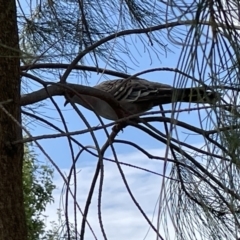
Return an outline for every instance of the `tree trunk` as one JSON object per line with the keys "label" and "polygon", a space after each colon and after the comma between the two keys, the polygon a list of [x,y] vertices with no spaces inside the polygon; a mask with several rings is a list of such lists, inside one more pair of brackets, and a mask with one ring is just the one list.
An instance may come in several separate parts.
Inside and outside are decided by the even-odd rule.
{"label": "tree trunk", "polygon": [[[16,123],[17,120],[21,124],[20,107],[19,103],[20,97],[20,75],[19,44],[17,24],[15,0],[0,0],[0,240],[27,240],[27,235],[23,199],[22,177],[23,145],[21,144],[12,145],[12,142],[21,138],[22,137],[21,128]],[[8,100],[12,100],[11,102],[2,104]],[[8,113],[4,112],[3,108],[5,108]],[[13,118],[16,120],[14,123]]]}

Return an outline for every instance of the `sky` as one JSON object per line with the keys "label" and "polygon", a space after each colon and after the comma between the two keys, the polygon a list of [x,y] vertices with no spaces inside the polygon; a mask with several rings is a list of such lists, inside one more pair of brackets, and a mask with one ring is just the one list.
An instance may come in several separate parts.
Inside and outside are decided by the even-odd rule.
{"label": "sky", "polygon": [[[132,240],[139,239],[156,239],[156,234],[150,229],[148,224],[134,204],[126,190],[116,165],[111,162],[104,161],[104,178],[102,202],[102,217],[105,230],[109,239],[119,240],[126,239]],[[155,227],[158,208],[158,203],[162,185],[162,177],[132,167],[122,166],[130,188],[133,192],[134,196],[147,215],[153,222]],[[178,59],[181,49],[177,48],[172,49],[174,53],[170,53],[166,56],[163,54],[159,60],[154,54],[149,59],[149,55],[139,41],[136,41],[136,48],[131,49],[134,54],[138,56],[138,64],[134,66],[130,61],[129,64],[134,70],[129,74],[133,74],[150,68],[165,67],[176,68]],[[86,199],[96,166],[97,160],[98,159],[83,151],[77,162],[77,200],[81,208],[84,209]],[[70,151],[66,138],[56,138],[54,139],[40,140],[39,143],[64,174],[68,176],[72,162]],[[149,159],[145,156],[141,154],[132,147],[117,144],[116,149],[119,161],[145,168],[163,174],[163,162]],[[148,136],[131,127],[128,127],[118,134],[117,139],[130,140],[138,144],[151,154],[163,157],[166,155],[166,146],[158,142],[153,140]],[[48,205],[45,213],[47,216],[46,223],[49,228],[51,221],[57,221],[57,208],[64,209],[61,201],[62,195],[63,181],[56,170],[53,179],[56,188],[53,192],[55,202]],[[86,127],[69,104],[66,108],[63,106],[65,99],[62,97],[54,97],[66,119],[67,125],[70,131],[84,130]],[[99,227],[97,207],[98,193],[98,183],[91,204],[88,219],[98,239],[103,239]],[[174,84],[174,77],[173,73],[161,72],[154,72],[140,76],[146,79],[172,85]],[[63,126],[59,119],[58,114],[49,100],[46,99],[47,107],[42,107],[37,110],[48,118],[63,130]],[[180,139],[199,147],[204,145],[204,140],[196,135],[189,135],[187,130],[178,128],[178,132],[173,134]],[[199,126],[199,119],[198,112],[183,112],[179,114],[178,119],[195,126]],[[37,136],[47,134],[54,134],[52,130],[33,122],[28,126],[32,135]],[[79,108],[91,125],[96,126],[100,123],[93,113],[79,106]],[[83,134],[76,137],[84,146],[94,146],[94,142],[89,134]],[[103,131],[97,131],[96,136],[101,147],[105,143],[106,137]],[[94,85],[101,79],[101,73],[99,75],[92,73],[89,79],[90,85]],[[70,197],[69,204],[69,218],[72,223],[74,218],[73,211],[73,201]],[[169,239],[174,240],[174,229],[169,218],[168,218]],[[40,162],[45,163],[49,161],[41,152],[38,148],[34,148],[39,155]],[[86,232],[86,240],[94,239],[91,233],[87,227]],[[77,216],[78,229],[80,228],[81,220],[81,215],[78,211]],[[163,131],[163,124],[153,124],[161,131]],[[109,149],[106,153],[106,157],[113,158],[112,153]],[[75,157],[79,151],[78,146],[74,145]],[[79,83],[77,79],[70,78],[69,81],[75,83]],[[182,104],[180,108],[188,108],[189,104]],[[163,229],[160,229],[161,236],[165,237]],[[33,90],[40,87],[36,85],[32,85]],[[109,67],[104,64],[100,67]],[[169,110],[172,106],[166,106]],[[107,124],[110,121],[104,120]],[[141,52],[141,56],[136,53]],[[169,171],[170,165],[166,170]],[[205,115],[206,111],[201,113]]]}

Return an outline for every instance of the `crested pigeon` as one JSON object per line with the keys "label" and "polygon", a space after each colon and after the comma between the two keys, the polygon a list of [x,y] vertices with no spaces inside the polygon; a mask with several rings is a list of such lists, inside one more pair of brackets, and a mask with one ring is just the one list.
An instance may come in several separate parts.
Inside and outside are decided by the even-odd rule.
{"label": "crested pigeon", "polygon": [[[143,113],[151,109],[156,106],[163,104],[167,104],[175,102],[207,103],[213,104],[220,100],[220,95],[203,87],[183,88],[175,88],[170,85],[150,81],[143,79],[118,79],[116,80],[110,80],[102,82],[94,87],[95,88],[107,92],[111,93],[120,104],[123,109],[126,113],[126,116]],[[98,98],[91,96],[85,95],[81,95],[81,98],[76,95],[72,95],[74,96],[70,96],[72,101],[81,105],[88,109],[93,111],[102,117],[111,120],[117,120],[118,118],[116,113],[108,103]],[[64,107],[68,102],[66,100]]]}

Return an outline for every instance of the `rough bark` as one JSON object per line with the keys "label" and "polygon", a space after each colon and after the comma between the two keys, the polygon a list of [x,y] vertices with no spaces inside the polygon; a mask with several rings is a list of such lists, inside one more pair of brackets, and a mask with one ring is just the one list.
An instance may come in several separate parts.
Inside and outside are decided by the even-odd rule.
{"label": "rough bark", "polygon": [[[21,122],[20,109],[20,71],[19,54],[18,35],[16,13],[16,5],[15,0],[0,0],[0,104],[11,99],[12,101],[8,103],[0,105],[0,240],[26,240],[27,236],[25,218],[23,200],[22,177],[23,148],[22,144],[11,145],[13,142],[21,138],[21,128],[11,119],[10,115],[19,122]],[[8,114],[4,112],[1,106],[2,106],[7,110]]]}

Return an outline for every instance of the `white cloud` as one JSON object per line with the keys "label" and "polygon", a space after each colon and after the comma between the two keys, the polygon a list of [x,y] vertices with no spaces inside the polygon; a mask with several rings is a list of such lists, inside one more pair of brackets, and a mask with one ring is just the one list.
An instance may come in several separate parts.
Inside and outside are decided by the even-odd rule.
{"label": "white cloud", "polygon": [[[148,234],[149,225],[135,205],[128,193],[119,173],[117,166],[113,163],[104,161],[104,179],[102,197],[102,215],[103,223],[108,239],[120,240],[125,239],[143,239],[148,232],[146,239],[153,239],[157,236],[151,228]],[[156,228],[156,213],[154,210],[157,203],[161,187],[162,179],[161,177],[132,167],[122,166],[126,178],[130,188],[135,198],[150,220],[154,217],[154,225]],[[96,167],[91,161],[87,166],[85,162],[83,167],[79,166],[77,178],[77,200],[82,210],[84,208],[89,189]],[[122,154],[118,155],[119,161],[123,161],[128,163],[146,168],[162,174],[163,161],[158,161],[150,160],[142,154],[133,152],[128,154]],[[95,233],[99,239],[103,239],[100,229],[99,224],[97,207],[98,205],[98,197],[99,181],[95,188],[94,196],[92,200],[88,217],[89,222]],[[60,177],[55,176],[54,181],[58,188],[54,191],[55,203],[47,207],[46,215],[48,215],[47,222],[48,227],[50,221],[57,221],[56,209],[59,208],[59,201],[61,198],[61,190],[63,183]],[[73,201],[71,196],[68,203],[69,209],[69,219],[73,224]],[[152,149],[148,151],[154,155],[165,156],[165,150]],[[85,240],[94,239],[87,226]],[[80,233],[81,213],[78,211],[78,230]],[[173,237],[173,230],[171,224],[169,224],[169,231]],[[68,172],[68,169],[62,169],[63,172]],[[161,229],[161,235],[164,235],[163,231]]]}

